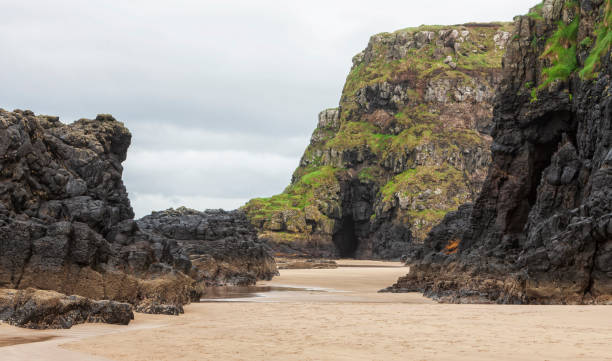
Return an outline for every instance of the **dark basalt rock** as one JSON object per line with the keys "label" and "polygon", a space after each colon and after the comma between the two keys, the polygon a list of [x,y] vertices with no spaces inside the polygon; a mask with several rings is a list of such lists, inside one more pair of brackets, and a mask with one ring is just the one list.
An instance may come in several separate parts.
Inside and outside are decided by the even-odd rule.
{"label": "dark basalt rock", "polygon": [[278,273],[274,259],[269,254],[263,242],[258,240],[256,231],[242,211],[209,210],[201,212],[185,208],[178,208],[154,213],[141,219],[137,222],[141,230],[176,240],[178,245],[189,257],[192,264],[191,277],[208,285],[253,285],[258,280],[264,279],[269,280]]}
{"label": "dark basalt rock", "polygon": [[[100,115],[94,120],[82,119],[70,125],[61,124],[57,117],[36,116],[30,111],[8,112],[0,109],[0,288],[16,289],[35,288],[82,296],[97,300],[107,299],[137,305],[142,302],[178,309],[183,305],[199,298],[208,276],[215,283],[252,283],[259,278],[269,278],[275,271],[275,264],[260,245],[250,242],[244,227],[244,217],[236,213],[220,215],[223,221],[211,221],[205,241],[212,235],[220,235],[205,246],[197,245],[199,238],[185,238],[187,233],[169,232],[165,229],[140,229],[136,221],[121,176],[131,138],[128,129],[109,115]],[[200,259],[223,264],[217,268],[233,270],[203,276],[198,276]],[[191,226],[192,218],[185,213],[185,221],[178,218],[172,220]],[[189,258],[195,254],[200,257],[193,261]]]}
{"label": "dark basalt rock", "polygon": [[126,325],[134,318],[131,305],[107,300],[97,301],[78,296],[66,296],[56,292],[31,289],[23,290],[0,289],[0,319],[12,325],[35,329],[62,328],[69,328],[74,325],[86,322],[99,322]]}
{"label": "dark basalt rock", "polygon": [[133,212],[121,178],[122,170],[121,162],[125,160],[132,136],[124,126],[109,115],[100,115],[94,120],[82,119],[70,125],[63,125],[56,117],[36,116],[30,111],[7,112],[0,109],[0,239],[0,287],[22,289],[30,287],[55,291],[97,299],[109,299],[136,304],[147,297],[149,285],[144,280],[152,278],[167,278],[175,287],[176,293],[158,301],[183,304],[190,301],[195,282],[180,274],[189,272],[191,266],[188,258],[173,240],[154,238],[140,232],[133,218]]}
{"label": "dark basalt rock", "polygon": [[[548,303],[612,303],[612,99],[610,90],[612,67],[610,51],[601,57],[601,64],[594,79],[583,79],[576,72],[565,81],[559,80],[538,92],[536,101],[526,90],[525,84],[541,84],[543,77],[541,70],[550,65],[541,55],[546,42],[528,46],[532,38],[550,38],[559,21],[567,21],[581,12],[577,43],[591,34],[596,23],[609,14],[609,2],[579,1],[580,7],[560,1],[553,1],[544,6],[545,20],[519,17],[504,62],[504,79],[497,98],[494,114],[493,147],[493,162],[482,190],[474,206],[466,232],[461,239],[458,253],[446,255],[438,249],[445,237],[440,237],[449,225],[444,222],[430,234],[425,251],[411,262],[411,273],[399,280],[392,290],[420,290],[427,295],[446,302]],[[577,56],[581,67],[590,50],[582,46]]]}

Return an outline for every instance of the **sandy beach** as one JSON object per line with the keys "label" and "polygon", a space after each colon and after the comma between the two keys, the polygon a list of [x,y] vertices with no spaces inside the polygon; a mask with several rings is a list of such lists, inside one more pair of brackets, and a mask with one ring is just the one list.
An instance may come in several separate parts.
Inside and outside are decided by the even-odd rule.
{"label": "sandy beach", "polygon": [[184,314],[178,317],[136,314],[136,320],[128,326],[96,325],[81,325],[69,330],[32,331],[0,324],[0,346],[11,344],[0,348],[3,360],[265,360],[612,360],[612,307],[598,306],[510,306],[488,305],[442,305],[434,303],[418,294],[378,294],[378,290],[390,284],[408,271],[398,263],[343,261],[340,268],[317,270],[281,270],[281,276],[269,282],[260,282],[261,286],[302,288],[294,291],[285,289],[263,293],[255,297],[225,301],[204,302],[187,306]]}

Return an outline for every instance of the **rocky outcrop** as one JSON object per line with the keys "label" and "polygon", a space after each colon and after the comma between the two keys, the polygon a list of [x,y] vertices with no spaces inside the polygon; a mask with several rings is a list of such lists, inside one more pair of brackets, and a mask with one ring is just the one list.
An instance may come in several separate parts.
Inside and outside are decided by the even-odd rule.
{"label": "rocky outcrop", "polygon": [[202,212],[184,208],[155,212],[137,221],[141,230],[175,240],[180,248],[188,255],[192,265],[190,276],[197,281],[208,286],[233,285],[254,285],[257,280],[269,280],[278,273],[274,259],[267,251],[262,241],[258,240],[256,231],[242,211],[209,210]]}
{"label": "rocky outcrop", "polygon": [[0,320],[17,326],[35,329],[62,328],[69,328],[77,324],[88,322],[95,322],[127,325],[133,318],[132,306],[130,304],[111,301],[94,301],[90,299],[78,296],[68,296],[52,291],[35,290],[30,288],[25,290],[0,289]]}
{"label": "rocky outcrop", "polygon": [[[0,154],[2,154],[0,180],[0,287],[22,289],[31,287],[78,295],[98,300],[108,299],[135,304],[151,296],[161,303],[184,304],[196,297],[197,289],[194,281],[186,276],[191,267],[189,259],[173,240],[152,237],[139,231],[121,178],[122,170],[121,162],[125,160],[132,136],[122,123],[107,115],[100,115],[94,120],[82,119],[70,125],[63,125],[56,117],[36,116],[30,111],[7,112],[0,109]],[[157,293],[161,287],[165,292]]]}
{"label": "rocky outcrop", "polygon": [[[244,216],[231,224],[234,214],[225,217],[230,224],[214,223],[209,234],[225,234],[213,247],[203,247],[195,251],[197,238],[190,245],[177,234],[163,234],[164,229],[141,229],[135,220],[121,176],[131,138],[130,132],[110,115],[100,115],[94,120],[82,119],[66,126],[57,117],[35,116],[31,111],[0,112],[0,288],[19,289],[33,288],[48,290],[100,300],[106,299],[138,305],[144,302],[137,310],[175,309],[182,310],[182,305],[198,299],[205,284],[202,277],[190,277],[200,272],[189,257],[196,252],[203,258],[210,250],[212,259],[220,259],[233,267],[234,277],[244,273],[251,283],[254,277],[270,277],[263,273],[252,273],[258,267],[268,270],[275,268],[259,245],[230,240],[232,232],[243,233]],[[249,265],[243,260],[257,254]],[[219,277],[218,282],[233,281]],[[235,224],[239,229],[231,229]]]}
{"label": "rocky outcrop", "polygon": [[374,35],[363,52],[354,57],[338,108],[325,110],[319,114],[319,122],[289,186],[282,194],[269,198],[253,199],[243,208],[252,222],[258,228],[260,238],[266,239],[279,256],[325,257],[398,258],[411,250],[414,244],[422,243],[430,229],[448,213],[467,201],[473,202],[484,181],[490,160],[490,136],[494,91],[501,79],[501,61],[509,35],[509,24],[494,24],[424,27]]}
{"label": "rocky outcrop", "polygon": [[419,290],[434,298],[448,302],[547,303],[612,303],[612,107],[610,86],[612,71],[610,40],[612,21],[612,1],[565,1],[546,0],[526,16],[517,18],[504,63],[504,76],[495,105],[493,139],[493,159],[486,181],[473,209],[456,253],[446,254],[433,246],[447,239],[442,232],[430,233],[430,246],[411,265],[410,274],[399,280],[392,290]]}

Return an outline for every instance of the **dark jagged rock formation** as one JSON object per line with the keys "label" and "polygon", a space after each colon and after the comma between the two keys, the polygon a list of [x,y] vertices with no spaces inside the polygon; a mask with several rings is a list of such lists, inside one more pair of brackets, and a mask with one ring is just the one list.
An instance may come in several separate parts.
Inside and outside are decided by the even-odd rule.
{"label": "dark jagged rock formation", "polygon": [[[199,270],[189,258],[198,251],[203,258],[207,251],[215,252],[214,259],[225,258],[237,275],[242,271],[250,277],[260,261],[266,270],[274,268],[259,245],[228,241],[232,232],[243,233],[244,217],[236,219],[238,230],[232,230],[234,213],[224,217],[231,224],[212,224],[209,234],[225,234],[226,238],[217,240],[215,247],[204,247],[195,251],[197,238],[188,246],[172,238],[181,234],[162,235],[153,230],[141,230],[136,222],[122,179],[122,163],[126,158],[132,136],[124,125],[108,115],[100,115],[94,120],[82,119],[70,125],[61,124],[57,117],[36,116],[30,111],[7,112],[0,110],[0,288],[19,289],[34,288],[78,295],[98,300],[107,299],[138,305],[146,302],[136,310],[182,309],[182,305],[198,299],[202,291],[201,277],[189,277]],[[231,264],[240,256],[249,257],[254,254],[260,256],[249,264]],[[253,277],[270,277],[255,273]]]}
{"label": "dark jagged rock formation", "polygon": [[460,204],[473,201],[483,183],[490,160],[490,138],[493,98],[501,77],[501,59],[510,36],[509,24],[494,23],[448,26],[426,26],[373,36],[366,49],[355,57],[342,94],[339,108],[320,112],[318,125],[289,186],[282,194],[269,198],[251,200],[244,208],[263,239],[267,239],[281,256],[327,257],[397,258],[409,251],[413,244],[422,242],[430,229],[442,219],[447,212],[456,210]]}
{"label": "dark jagged rock formation", "polygon": [[[493,136],[493,161],[481,193],[475,204],[457,253],[446,255],[434,246],[424,250],[421,258],[413,261],[410,274],[398,281],[390,290],[420,290],[432,297],[448,302],[559,303],[612,303],[612,92],[610,88],[612,69],[610,46],[612,35],[612,1],[570,1],[546,0],[525,16],[516,19],[514,32],[504,62],[504,79],[496,101]],[[444,232],[430,233],[430,245],[448,244],[449,238]]]}
{"label": "dark jagged rock formation", "polygon": [[69,328],[77,324],[88,322],[97,322],[126,325],[134,318],[131,304],[105,300],[95,301],[81,296],[68,296],[52,291],[35,290],[30,288],[25,290],[0,289],[0,319],[12,325],[35,329],[60,328]]}
{"label": "dark jagged rock formation", "polygon": [[[56,117],[36,116],[30,111],[7,112],[0,110],[0,154],[2,154],[0,180],[0,287],[21,289],[30,287],[55,291],[97,299],[110,299],[135,304],[149,297],[154,297],[161,303],[188,303],[196,290],[194,281],[185,276],[191,266],[188,258],[173,240],[153,238],[139,231],[121,178],[122,170],[121,162],[125,160],[132,136],[125,127],[110,116],[99,116],[94,120],[82,119],[70,125],[63,125]],[[168,289],[163,295],[156,294],[160,287]]]}
{"label": "dark jagged rock formation", "polygon": [[176,240],[179,246],[189,257],[193,267],[190,275],[197,281],[211,286],[226,285],[253,285],[258,280],[264,279],[269,280],[278,273],[274,260],[267,251],[264,244],[257,239],[257,233],[242,211],[209,210],[201,212],[184,208],[159,212],[155,212],[137,221],[141,230],[158,234],[164,237]]}

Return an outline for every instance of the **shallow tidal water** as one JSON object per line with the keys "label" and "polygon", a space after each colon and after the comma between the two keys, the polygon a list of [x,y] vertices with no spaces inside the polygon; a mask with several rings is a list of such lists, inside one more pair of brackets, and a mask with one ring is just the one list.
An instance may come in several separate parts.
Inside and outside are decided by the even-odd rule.
{"label": "shallow tidal water", "polygon": [[227,286],[225,287],[214,287],[208,288],[200,300],[200,302],[263,302],[272,300],[280,296],[285,293],[320,292],[327,292],[330,290],[312,288],[308,288],[284,286]]}

